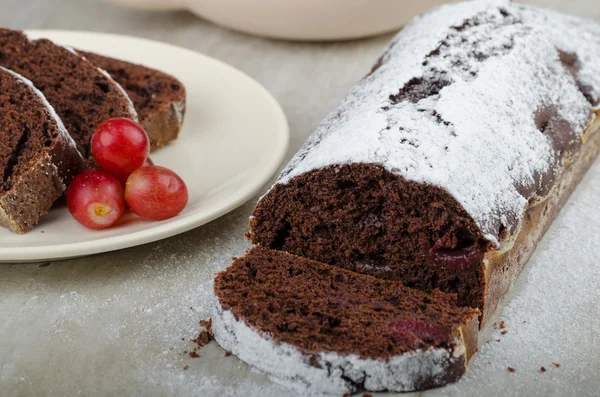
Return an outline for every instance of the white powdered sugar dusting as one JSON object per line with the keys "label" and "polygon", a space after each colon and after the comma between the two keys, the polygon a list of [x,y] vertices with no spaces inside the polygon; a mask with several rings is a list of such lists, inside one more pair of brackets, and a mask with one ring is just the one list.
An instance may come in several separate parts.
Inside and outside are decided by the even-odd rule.
{"label": "white powdered sugar dusting", "polygon": [[[556,109],[557,117],[567,122],[579,139],[591,120],[592,108],[572,74],[560,61],[558,50],[578,54],[580,66],[577,78],[585,86],[600,87],[600,28],[594,23],[501,0],[484,0],[441,7],[413,21],[398,34],[384,54],[379,67],[352,89],[336,110],[326,118],[281,174],[278,183],[284,184],[297,175],[331,165],[358,163],[381,164],[388,170],[408,180],[440,186],[451,194],[473,218],[489,241],[498,244],[501,226],[510,227],[509,219],[521,220],[529,198],[519,193],[519,187],[539,186],[539,176],[552,172],[558,159],[550,137],[537,127],[535,117],[537,111],[550,106]],[[590,88],[591,96],[595,98],[599,92]]]}
{"label": "white powdered sugar dusting", "polygon": [[230,351],[244,361],[269,374],[275,382],[298,390],[306,394],[322,393],[338,395],[358,391],[358,385],[364,385],[365,390],[413,391],[417,386],[418,381],[424,379],[440,380],[446,373],[447,367],[465,353],[464,347],[459,340],[454,351],[440,348],[431,348],[424,351],[409,352],[386,360],[363,359],[356,355],[344,355],[322,351],[316,356],[317,366],[310,364],[310,357],[292,345],[274,341],[272,337],[250,327],[243,321],[237,320],[230,310],[224,310],[217,300],[214,307],[212,328],[216,341],[225,349]]}
{"label": "white powdered sugar dusting", "polygon": [[179,102],[177,103],[173,103],[172,106],[173,111],[174,111],[177,122],[180,126],[183,122],[185,109],[185,102]]}

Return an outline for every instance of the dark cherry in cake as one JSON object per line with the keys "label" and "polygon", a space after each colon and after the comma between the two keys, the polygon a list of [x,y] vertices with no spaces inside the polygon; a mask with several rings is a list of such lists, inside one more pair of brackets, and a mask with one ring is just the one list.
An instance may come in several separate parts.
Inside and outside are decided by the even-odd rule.
{"label": "dark cherry in cake", "polygon": [[80,152],[89,164],[93,165],[89,142],[96,128],[101,122],[114,117],[137,118],[133,105],[126,94],[118,84],[93,64],[71,50],[44,39],[31,41],[22,32],[6,29],[0,29],[0,65],[14,71],[32,81],[36,88],[42,92],[61,118],[69,133],[75,141]]}
{"label": "dark cherry in cake", "polygon": [[359,274],[277,251],[255,246],[242,258],[235,259],[232,265],[215,278],[215,293],[219,302],[213,318],[213,332],[219,344],[242,359],[274,375],[277,380],[302,386],[310,384],[313,390],[343,393],[361,390],[394,390],[398,391],[421,390],[456,381],[465,371],[467,361],[477,346],[478,310],[456,307],[455,296],[435,291],[428,293],[409,288],[399,283]]}
{"label": "dark cherry in cake", "polygon": [[251,224],[253,241],[274,249],[285,251],[357,272],[392,280],[402,280],[405,285],[429,291],[437,288],[458,293],[460,306],[483,307],[483,292],[479,287],[481,274],[478,268],[488,245],[472,220],[451,195],[439,188],[408,182],[375,164],[358,164],[325,168],[301,175],[286,185],[278,184],[261,201],[255,210]]}
{"label": "dark cherry in cake", "polygon": [[152,149],[161,148],[169,142],[177,138],[182,126],[185,110],[186,93],[184,85],[174,77],[163,72],[140,65],[84,51],[77,51],[89,60],[110,74],[126,91],[133,102],[139,117],[139,121],[146,131],[150,139]]}
{"label": "dark cherry in cake", "polygon": [[20,234],[29,231],[38,223],[40,216],[48,212],[54,201],[60,197],[71,180],[83,167],[83,160],[71,138],[62,123],[41,93],[22,77],[12,72],[0,67],[0,179],[0,225]]}

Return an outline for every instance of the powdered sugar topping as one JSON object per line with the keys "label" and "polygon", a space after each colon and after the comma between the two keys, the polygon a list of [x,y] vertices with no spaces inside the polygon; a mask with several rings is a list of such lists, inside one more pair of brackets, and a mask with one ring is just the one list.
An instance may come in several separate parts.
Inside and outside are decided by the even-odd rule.
{"label": "powdered sugar topping", "polygon": [[217,300],[212,315],[213,322],[212,329],[217,342],[225,349],[231,352],[244,361],[271,375],[277,383],[300,390],[304,396],[307,393],[323,393],[339,395],[349,391],[354,392],[359,390],[359,385],[363,385],[366,390],[413,391],[424,378],[434,383],[443,379],[449,366],[466,353],[461,341],[457,341],[457,345],[453,351],[442,348],[432,348],[410,352],[384,360],[364,359],[356,355],[345,355],[329,352],[320,352],[315,359],[319,365],[310,364],[310,358],[296,347],[286,343],[277,343],[272,337],[249,326],[243,321],[237,320],[230,310],[224,310]]}
{"label": "powdered sugar topping", "polygon": [[[547,107],[555,108],[557,118],[568,123],[575,139],[580,139],[591,118],[591,100],[597,99],[600,85],[600,27],[591,22],[501,0],[490,0],[463,3],[439,8],[409,24],[393,41],[376,69],[353,88],[337,109],[327,117],[281,174],[278,183],[286,183],[294,176],[329,165],[355,163],[376,163],[409,180],[440,186],[452,194],[477,223],[488,240],[497,244],[501,226],[510,228],[521,219],[529,198],[523,191],[536,191],[542,175],[553,173],[562,156],[553,146],[553,136],[536,125],[536,112]],[[559,50],[576,54],[578,61],[576,75],[559,60]]]}

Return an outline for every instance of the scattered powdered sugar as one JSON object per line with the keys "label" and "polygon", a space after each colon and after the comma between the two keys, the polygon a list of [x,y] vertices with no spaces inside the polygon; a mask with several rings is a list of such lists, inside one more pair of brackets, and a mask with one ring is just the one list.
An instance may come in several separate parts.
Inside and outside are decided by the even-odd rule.
{"label": "scattered powdered sugar", "polygon": [[550,10],[540,9],[534,9],[540,13],[525,14],[524,18],[530,19],[533,16],[543,24],[547,26],[547,34],[551,37],[551,41],[559,48],[564,51],[577,54],[580,62],[576,65],[580,68],[577,73],[578,77],[583,83],[586,89],[588,90],[592,100],[596,103],[600,101],[600,74],[598,70],[600,38],[600,24],[595,21],[562,14]]}
{"label": "scattered powdered sugar", "polygon": [[249,326],[243,321],[237,320],[229,310],[224,310],[217,300],[213,313],[213,331],[215,338],[220,345],[246,362],[271,375],[273,380],[289,387],[297,389],[304,394],[324,393],[338,395],[359,391],[359,384],[368,390],[413,391],[422,379],[429,379],[433,382],[442,382],[448,369],[457,362],[458,358],[466,353],[461,341],[456,341],[457,345],[453,351],[441,348],[432,348],[422,351],[410,352],[384,360],[363,359],[356,355],[342,355],[335,353],[319,353],[315,359],[319,365],[311,364],[310,357],[292,345],[285,343],[277,343],[268,335],[257,331]]}
{"label": "scattered powdered sugar", "polygon": [[[597,374],[600,373],[600,363],[598,349],[600,342],[600,317],[597,312],[600,305],[600,267],[597,262],[600,257],[600,184],[596,183],[600,174],[600,162],[596,162],[580,186],[571,197],[539,245],[520,279],[523,285],[515,287],[499,317],[488,323],[504,321],[506,327],[494,330],[489,343],[480,342],[480,351],[470,363],[468,372],[459,383],[431,392],[431,396],[463,396],[466,390],[477,390],[478,395],[501,395],[556,396],[598,395]],[[507,373],[507,366],[515,368],[515,373]],[[543,374],[539,369],[543,366],[547,369]],[[558,369],[553,363],[561,364]]]}
{"label": "scattered powdered sugar", "polygon": [[539,186],[539,176],[549,173],[559,159],[551,138],[536,126],[535,117],[537,111],[550,106],[555,107],[559,118],[567,121],[579,139],[591,120],[592,107],[583,94],[576,80],[559,59],[558,49],[577,54],[581,63],[578,77],[584,86],[600,87],[600,28],[594,23],[512,3],[507,0],[484,0],[441,7],[412,22],[397,35],[373,72],[352,89],[336,110],[325,119],[280,175],[278,183],[287,183],[291,178],[306,172],[331,165],[363,162],[381,164],[390,171],[410,180],[439,186],[451,193],[479,225],[486,238],[497,245],[501,226],[512,229],[522,217],[529,198],[520,194],[519,187]]}
{"label": "scattered powdered sugar", "polygon": [[[213,283],[214,274],[230,265],[232,256],[242,254],[249,244],[241,235],[247,227],[247,217],[252,205],[248,203],[244,208],[203,227],[171,239],[118,252],[54,263],[44,267],[33,265],[4,265],[0,282],[0,304],[2,336],[0,340],[0,384],[4,392],[10,395],[37,395],[42,389],[47,396],[84,395],[156,395],[244,397],[248,396],[275,397],[286,395],[288,390],[271,382],[267,376],[256,373],[233,356],[225,357],[225,352],[214,342],[197,351],[199,358],[191,358],[189,352],[197,346],[192,340],[197,337],[201,329],[199,322],[209,318],[214,304]],[[232,231],[228,224],[236,225]]]}

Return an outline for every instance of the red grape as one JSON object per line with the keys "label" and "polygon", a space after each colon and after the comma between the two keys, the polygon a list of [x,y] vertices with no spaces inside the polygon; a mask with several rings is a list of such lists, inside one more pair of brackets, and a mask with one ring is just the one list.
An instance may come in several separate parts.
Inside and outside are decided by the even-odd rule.
{"label": "red grape", "polygon": [[125,210],[125,204],[123,188],[119,182],[113,175],[106,171],[101,169],[89,169],[77,175],[69,186],[66,193],[68,209],[72,215],[80,224],[91,229],[102,229],[110,227],[118,220]]}
{"label": "red grape", "polygon": [[[124,189],[130,173],[113,173],[113,174],[122,185]],[[154,162],[150,159],[152,158],[148,157],[142,166],[142,167],[154,165]]]}
{"label": "red grape", "polygon": [[180,177],[174,172],[166,168],[158,166],[146,166],[138,169],[131,174],[127,181],[125,191],[125,199],[130,209],[139,216],[155,220],[162,220],[172,218],[181,212],[186,206],[188,199],[188,193],[186,185]]}
{"label": "red grape", "polygon": [[148,157],[150,149],[150,144],[148,136],[142,127],[134,121],[124,118],[114,118],[103,122],[97,128],[91,140],[92,154],[97,163],[104,169],[112,173],[129,174],[142,166]]}

